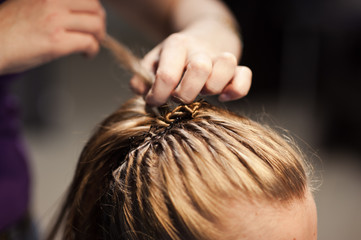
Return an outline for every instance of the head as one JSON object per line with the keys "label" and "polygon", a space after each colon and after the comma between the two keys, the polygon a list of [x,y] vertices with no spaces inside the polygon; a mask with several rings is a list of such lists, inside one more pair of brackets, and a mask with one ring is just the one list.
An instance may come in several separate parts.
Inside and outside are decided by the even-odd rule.
{"label": "head", "polygon": [[53,234],[63,223],[65,239],[76,239],[173,240],[214,240],[218,239],[231,240],[275,240],[283,239],[312,240],[317,239],[317,229],[316,210],[309,184],[306,164],[301,155],[290,141],[283,138],[268,127],[259,124],[249,119],[215,107],[202,101],[170,109],[165,107],[159,109],[160,115],[156,115],[146,105],[142,98],[133,98],[102,122],[84,148],[79,160],[75,176]]}

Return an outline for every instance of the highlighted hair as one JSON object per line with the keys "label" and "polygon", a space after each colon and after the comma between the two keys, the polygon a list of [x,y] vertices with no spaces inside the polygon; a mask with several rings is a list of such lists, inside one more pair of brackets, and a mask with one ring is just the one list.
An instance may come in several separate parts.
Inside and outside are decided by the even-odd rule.
{"label": "highlighted hair", "polygon": [[186,105],[181,105],[173,109],[163,107],[159,109],[160,115],[156,115],[147,106],[142,98],[137,97],[130,100],[101,123],[82,151],[71,187],[57,222],[50,236],[51,240],[62,224],[64,239],[89,239],[160,240],[172,239],[176,240],[187,239],[201,240],[225,239],[222,230],[222,218],[231,201],[238,199],[251,200],[263,199],[274,202],[286,203],[296,199],[303,199],[308,186],[305,163],[298,151],[289,143],[272,130],[249,119],[215,107],[205,102],[201,101]]}

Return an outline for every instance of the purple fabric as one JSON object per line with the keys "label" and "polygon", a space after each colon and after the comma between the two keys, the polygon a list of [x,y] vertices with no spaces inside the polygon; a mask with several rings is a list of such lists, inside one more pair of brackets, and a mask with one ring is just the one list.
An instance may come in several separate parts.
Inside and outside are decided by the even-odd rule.
{"label": "purple fabric", "polygon": [[[14,75],[0,76],[0,231],[12,225],[26,213],[28,207],[29,197],[29,187],[30,183],[29,178],[29,173],[25,156],[26,156],[19,132],[20,126],[17,110],[17,106],[16,99],[8,93],[9,84],[18,76]],[[4,0],[0,0],[0,4],[5,1]]]}
{"label": "purple fabric", "polygon": [[9,75],[7,76],[0,76],[0,231],[10,226],[22,217],[27,211],[29,199],[29,175],[25,153],[19,131],[20,127],[20,124],[18,116],[16,98],[10,95],[8,91],[9,84],[17,77],[14,75]]}

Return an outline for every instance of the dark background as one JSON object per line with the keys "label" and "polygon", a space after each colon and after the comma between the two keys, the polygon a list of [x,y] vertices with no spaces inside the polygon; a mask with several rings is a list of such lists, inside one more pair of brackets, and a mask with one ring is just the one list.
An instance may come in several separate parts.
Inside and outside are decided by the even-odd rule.
{"label": "dark background", "polygon": [[249,97],[252,99],[257,98],[261,94],[269,95],[276,98],[281,102],[289,98],[298,98],[313,111],[312,115],[319,121],[318,131],[320,144],[327,148],[344,148],[351,149],[360,153],[361,149],[361,142],[358,138],[361,134],[361,115],[359,106],[361,99],[361,1],[353,0],[302,0],[269,1],[254,0],[250,1],[227,1],[240,22],[245,47],[242,62],[254,71],[254,84]]}

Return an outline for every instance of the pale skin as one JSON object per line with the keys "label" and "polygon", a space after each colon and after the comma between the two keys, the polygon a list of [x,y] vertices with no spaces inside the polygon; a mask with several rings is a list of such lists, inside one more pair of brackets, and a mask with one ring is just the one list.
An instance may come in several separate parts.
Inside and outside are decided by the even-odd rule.
{"label": "pale skin", "polygon": [[[158,106],[165,103],[171,96],[185,103],[192,102],[199,94],[210,95],[219,95],[219,100],[226,101],[238,99],[246,95],[250,89],[252,73],[249,68],[236,65],[241,55],[242,44],[235,28],[236,24],[229,10],[219,0],[154,0],[150,1],[140,0],[127,1],[119,0],[111,0],[127,18],[158,35],[167,36],[162,42],[147,54],[142,61],[143,66],[155,73],[156,77],[153,87],[149,89],[135,76],[131,81],[131,87],[136,93],[144,95],[148,104]],[[104,38],[106,29],[104,10],[98,0],[9,0],[0,5],[0,36],[7,36],[0,38],[0,75],[21,72],[73,53],[83,53],[91,57],[95,56],[99,50],[99,42]]]}
{"label": "pale skin", "polygon": [[224,234],[229,236],[229,239],[236,240],[317,240],[317,212],[315,203],[312,194],[308,190],[303,199],[296,199],[287,204],[279,203],[273,203],[265,200],[252,203],[249,201],[232,201],[232,207],[230,211],[227,215],[229,221],[226,221],[227,227]]}

